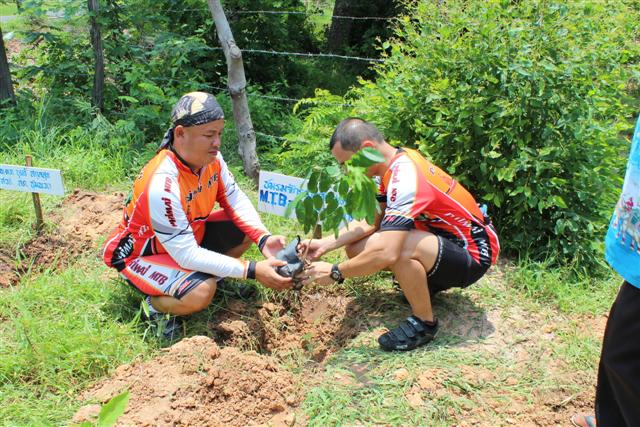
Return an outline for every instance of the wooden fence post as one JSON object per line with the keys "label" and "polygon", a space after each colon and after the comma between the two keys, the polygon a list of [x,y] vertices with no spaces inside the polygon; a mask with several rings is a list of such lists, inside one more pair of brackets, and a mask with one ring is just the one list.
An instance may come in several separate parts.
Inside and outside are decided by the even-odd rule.
{"label": "wooden fence post", "polygon": [[219,40],[225,55],[228,67],[228,87],[232,100],[234,117],[239,144],[238,149],[243,162],[245,174],[257,183],[260,168],[256,150],[256,140],[246,96],[246,81],[241,52],[236,44],[222,7],[219,0],[208,0],[208,4],[214,20]]}
{"label": "wooden fence post", "polygon": [[92,98],[92,106],[102,112],[104,107],[104,60],[102,43],[100,27],[97,20],[98,19],[99,5],[98,0],[88,0],[88,8],[90,15],[90,20],[91,24],[90,31],[91,41],[94,53],[95,62],[94,73],[94,80]]}
{"label": "wooden fence post", "polygon": [[[38,233],[42,230],[44,223],[42,209],[39,194],[35,192],[32,192],[32,197],[35,211],[36,215],[36,229]],[[31,168],[32,164],[32,158],[29,154],[26,157],[26,166]]]}
{"label": "wooden fence post", "polygon": [[4,101],[8,100],[11,105],[15,106],[16,102],[11,77],[8,61],[4,44],[3,35],[0,27],[0,108],[4,105]]}

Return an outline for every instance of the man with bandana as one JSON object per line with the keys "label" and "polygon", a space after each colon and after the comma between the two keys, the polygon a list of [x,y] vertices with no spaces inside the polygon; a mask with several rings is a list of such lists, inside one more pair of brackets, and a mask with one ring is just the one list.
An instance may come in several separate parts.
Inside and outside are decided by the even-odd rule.
{"label": "man with bandana", "polygon": [[[106,242],[103,255],[104,262],[115,269],[134,286],[147,296],[146,303],[152,318],[160,318],[162,313],[180,316],[203,310],[211,301],[221,278],[255,279],[266,287],[278,290],[291,288],[291,279],[276,274],[275,267],[286,264],[273,258],[284,245],[284,237],[272,235],[263,224],[249,199],[236,183],[220,152],[224,120],[223,111],[213,95],[201,92],[192,92],[183,96],[173,108],[171,119],[172,125],[165,135],[157,154],[144,167],[134,182],[132,193],[124,208],[122,221]],[[240,259],[252,243],[257,244],[266,259],[258,262]],[[170,337],[178,330],[182,322],[180,317],[171,317],[165,326],[165,336]],[[222,209],[214,210],[216,201]]]}

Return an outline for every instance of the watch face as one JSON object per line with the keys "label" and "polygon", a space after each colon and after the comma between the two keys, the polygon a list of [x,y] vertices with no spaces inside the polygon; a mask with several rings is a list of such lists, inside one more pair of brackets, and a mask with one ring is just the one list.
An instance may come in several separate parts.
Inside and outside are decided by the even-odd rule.
{"label": "watch face", "polygon": [[340,280],[342,276],[340,272],[337,267],[337,266],[334,265],[330,273],[330,277],[335,281],[339,281]]}

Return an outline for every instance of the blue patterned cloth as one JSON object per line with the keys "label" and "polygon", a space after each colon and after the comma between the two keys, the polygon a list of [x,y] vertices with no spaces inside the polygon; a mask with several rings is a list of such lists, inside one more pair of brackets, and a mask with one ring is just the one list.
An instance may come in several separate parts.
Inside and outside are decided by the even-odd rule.
{"label": "blue patterned cloth", "polygon": [[608,262],[625,280],[640,289],[640,119],[639,117],[634,133],[622,193],[615,209],[605,240],[605,255]]}

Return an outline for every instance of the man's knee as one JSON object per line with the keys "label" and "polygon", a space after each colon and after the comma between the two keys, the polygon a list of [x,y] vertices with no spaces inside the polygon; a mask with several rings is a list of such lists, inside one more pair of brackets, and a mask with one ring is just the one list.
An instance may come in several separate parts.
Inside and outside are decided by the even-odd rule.
{"label": "man's knee", "polygon": [[366,246],[377,239],[381,238],[380,233],[377,232],[372,234],[354,242],[347,245],[345,245],[345,252],[348,258],[353,258],[358,255],[365,250]]}
{"label": "man's knee", "polygon": [[240,246],[243,250],[243,252],[249,249],[253,243],[253,241],[247,236],[245,236],[243,240],[240,245]]}
{"label": "man's knee", "polygon": [[345,246],[345,252],[348,258],[353,258],[358,255],[361,251],[362,250],[358,248],[358,242],[354,243],[352,243]]}
{"label": "man's knee", "polygon": [[217,281],[215,278],[211,278],[205,281],[204,281],[194,288],[186,295],[181,300],[184,305],[193,312],[201,311],[207,307],[211,302],[215,294],[217,286]]}
{"label": "man's knee", "polygon": [[244,254],[251,246],[253,242],[251,242],[253,241],[246,236],[245,237],[241,243],[227,251],[226,255],[231,257],[238,258]]}

